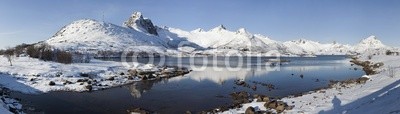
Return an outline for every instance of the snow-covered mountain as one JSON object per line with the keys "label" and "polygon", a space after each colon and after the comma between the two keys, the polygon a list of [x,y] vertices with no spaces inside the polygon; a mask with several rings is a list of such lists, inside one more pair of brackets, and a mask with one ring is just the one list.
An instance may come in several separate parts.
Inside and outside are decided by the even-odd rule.
{"label": "snow-covered mountain", "polygon": [[361,53],[371,50],[387,49],[391,48],[385,45],[379,40],[378,40],[376,36],[371,36],[362,40],[356,45],[353,47],[353,51],[360,53]]}
{"label": "snow-covered mountain", "polygon": [[203,29],[197,29],[189,32],[187,31],[179,30],[181,29],[168,28],[168,31],[175,34],[179,37],[183,38],[190,42],[194,43],[204,48],[213,49],[229,49],[245,51],[250,51],[261,52],[261,53],[270,51],[271,50],[278,50],[282,47],[281,46],[277,41],[272,40],[267,37],[260,35],[256,34],[256,35],[250,33],[243,28],[241,28],[235,32],[229,31],[222,25],[219,26],[214,28],[208,31],[204,31]]}
{"label": "snow-covered mountain", "polygon": [[288,52],[294,54],[299,55],[304,54],[309,55],[307,54],[316,55],[343,55],[348,54],[349,50],[350,52],[351,46],[349,45],[345,45],[334,42],[335,43],[330,43],[324,44],[317,42],[303,39],[299,39],[299,40],[288,41],[283,43],[283,44],[286,48]]}
{"label": "snow-covered mountain", "polygon": [[56,48],[72,51],[82,51],[95,53],[101,51],[121,52],[128,48],[132,48],[136,51],[166,54],[170,52],[178,52],[208,54],[224,53],[234,51],[238,53],[265,53],[272,50],[276,50],[287,55],[339,55],[361,53],[367,50],[384,49],[388,48],[374,36],[369,37],[363,40],[358,44],[354,46],[347,45],[336,43],[321,43],[303,39],[284,42],[275,41],[265,36],[258,34],[252,34],[242,27],[236,31],[228,31],[225,26],[221,25],[207,31],[200,28],[192,31],[185,31],[180,29],[168,27],[159,27],[154,25],[150,19],[144,18],[140,12],[134,12],[121,26],[89,19],[75,21],[64,27],[48,40],[44,42]]}
{"label": "snow-covered mountain", "polygon": [[139,31],[155,35],[158,35],[157,30],[157,29],[153,24],[150,19],[144,18],[141,13],[142,12],[134,12],[131,16],[123,25],[126,27]]}
{"label": "snow-covered mountain", "polygon": [[96,20],[85,19],[81,20],[75,21],[68,25],[64,27],[51,38],[45,42],[50,45],[64,50],[93,51],[113,51],[118,52],[123,51],[126,47],[135,46],[139,46],[143,49],[149,50],[149,48],[154,49],[164,49],[169,47],[164,42],[164,41],[156,36],[147,34],[146,33],[119,26],[113,24],[96,21]]}

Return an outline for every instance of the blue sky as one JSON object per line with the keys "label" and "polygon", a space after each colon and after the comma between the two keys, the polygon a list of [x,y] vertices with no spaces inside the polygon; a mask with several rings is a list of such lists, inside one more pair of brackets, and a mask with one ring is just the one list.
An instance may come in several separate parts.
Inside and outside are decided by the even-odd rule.
{"label": "blue sky", "polygon": [[239,28],[243,27],[252,33],[257,33],[265,35],[275,40],[284,41],[302,38],[324,42],[324,43],[335,41],[346,44],[355,44],[362,39],[374,34],[387,45],[400,47],[400,13],[400,0],[276,0],[272,1],[266,0],[201,0],[195,1],[173,0],[118,0],[116,1],[84,0],[0,0],[0,48],[11,46],[22,43],[32,43],[48,39],[53,35],[62,27],[70,23],[75,20],[87,18],[101,20],[103,13],[105,16],[104,21],[120,25],[128,18],[133,11],[141,11],[145,17],[152,19],[153,23],[159,26],[166,26],[188,30],[192,30],[198,28],[210,29],[222,24],[230,30],[235,31]]}

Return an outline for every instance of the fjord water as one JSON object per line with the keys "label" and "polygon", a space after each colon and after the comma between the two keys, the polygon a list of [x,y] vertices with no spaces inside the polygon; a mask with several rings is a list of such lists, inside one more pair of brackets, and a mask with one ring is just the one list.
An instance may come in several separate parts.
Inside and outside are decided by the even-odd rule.
{"label": "fjord water", "polygon": [[[138,82],[120,87],[113,88],[99,91],[79,93],[73,92],[51,92],[46,94],[34,95],[27,95],[19,93],[12,93],[13,97],[21,98],[25,106],[32,106],[46,113],[68,114],[73,113],[127,113],[126,110],[139,107],[160,113],[183,113],[186,111],[191,111],[196,112],[211,109],[232,103],[229,94],[233,92],[246,91],[252,94],[262,94],[274,97],[284,97],[290,95],[306,92],[328,86],[329,80],[343,80],[361,77],[365,73],[361,70],[354,70],[354,68],[361,69],[359,66],[351,66],[350,59],[345,56],[320,56],[316,57],[299,57],[281,58],[292,61],[290,63],[276,66],[266,65],[263,61],[270,58],[263,58],[259,59],[255,57],[242,61],[237,57],[231,57],[227,59],[224,57],[208,57],[206,62],[205,69],[198,71],[194,71],[184,76],[175,77],[168,79]],[[187,67],[198,67],[203,65],[204,58],[195,58],[193,62],[188,58],[176,58],[170,57],[165,59],[164,65],[177,65],[179,59],[182,60],[182,65]],[[238,79],[242,79],[252,86],[257,85],[257,90],[236,85],[234,81]],[[226,65],[237,66],[239,62],[245,63],[240,70],[232,71],[226,67]],[[253,83],[255,81],[275,85],[275,89],[270,90],[266,87]],[[145,59],[138,59],[139,62],[146,63],[150,60]],[[120,61],[120,59],[106,59],[109,60]],[[155,59],[156,63],[159,63],[160,59]],[[195,62],[194,66],[189,65]]]}

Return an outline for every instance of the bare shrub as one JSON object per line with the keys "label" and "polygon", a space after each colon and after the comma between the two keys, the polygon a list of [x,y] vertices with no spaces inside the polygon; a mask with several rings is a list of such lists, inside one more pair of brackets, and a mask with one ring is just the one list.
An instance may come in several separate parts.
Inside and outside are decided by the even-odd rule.
{"label": "bare shrub", "polygon": [[30,45],[32,46],[28,46],[26,49],[27,56],[28,54],[29,56],[30,57],[35,58],[39,58],[40,56],[41,55],[39,50],[38,49],[37,47],[36,49],[34,45]]}
{"label": "bare shrub", "polygon": [[73,58],[71,53],[63,51],[59,51],[58,53],[57,51],[56,58],[57,61],[56,62],[67,64],[68,64],[72,63],[72,60]]}
{"label": "bare shrub", "polygon": [[41,54],[41,58],[39,59],[46,61],[52,61],[53,59],[53,51],[51,50],[43,50]]}
{"label": "bare shrub", "polygon": [[13,66],[12,63],[13,56],[15,55],[14,51],[15,53],[15,50],[10,48],[4,51],[4,55],[7,59],[10,64],[10,66]]}
{"label": "bare shrub", "polygon": [[18,57],[22,54],[26,53],[25,52],[25,50],[29,45],[30,47],[30,44],[26,44],[24,43],[19,45],[18,45],[14,47],[14,54]]}
{"label": "bare shrub", "polygon": [[389,50],[387,50],[386,53],[386,55],[392,55],[392,52]]}
{"label": "bare shrub", "polygon": [[5,50],[0,50],[0,55],[4,55]]}

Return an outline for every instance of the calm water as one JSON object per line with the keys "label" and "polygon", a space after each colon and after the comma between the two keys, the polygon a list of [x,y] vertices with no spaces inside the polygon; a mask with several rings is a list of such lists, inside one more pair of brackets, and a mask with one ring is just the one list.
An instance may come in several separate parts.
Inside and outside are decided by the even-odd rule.
{"label": "calm water", "polygon": [[[352,70],[357,66],[351,66],[348,58],[344,56],[320,56],[313,58],[284,58],[292,61],[288,64],[284,64],[280,67],[273,67],[257,62],[257,58],[252,58],[249,63],[245,64],[242,69],[235,71],[229,71],[224,66],[228,63],[232,66],[238,66],[239,61],[237,57],[232,57],[228,60],[221,57],[216,59],[208,58],[207,67],[201,71],[194,71],[185,76],[155,81],[144,81],[120,87],[99,91],[82,93],[68,92],[54,92],[38,95],[27,95],[19,93],[13,93],[13,97],[21,98],[24,105],[31,106],[50,114],[93,113],[126,113],[126,109],[131,109],[135,107],[139,107],[161,113],[173,113],[178,114],[187,111],[191,111],[196,112],[213,108],[231,103],[229,96],[230,93],[240,91],[263,94],[275,97],[281,97],[304,92],[327,86],[330,80],[343,80],[362,76],[364,72],[360,70]],[[265,87],[258,85],[256,91],[251,89],[235,85],[233,81],[237,79],[243,79],[251,85],[256,85],[251,81],[256,81],[275,85],[276,89],[270,91]],[[167,58],[164,65],[176,65],[177,58]],[[197,58],[194,60],[196,67],[203,64],[202,58]],[[183,58],[183,66],[189,66],[189,58]],[[146,63],[148,59],[141,59],[140,62]],[[256,68],[261,65],[261,70]],[[216,68],[223,71],[215,71]],[[303,79],[299,76],[303,74]],[[113,61],[119,61],[117,58]],[[318,78],[319,82],[315,82]],[[268,58],[261,58],[263,60]],[[219,65],[212,65],[216,63]]]}

